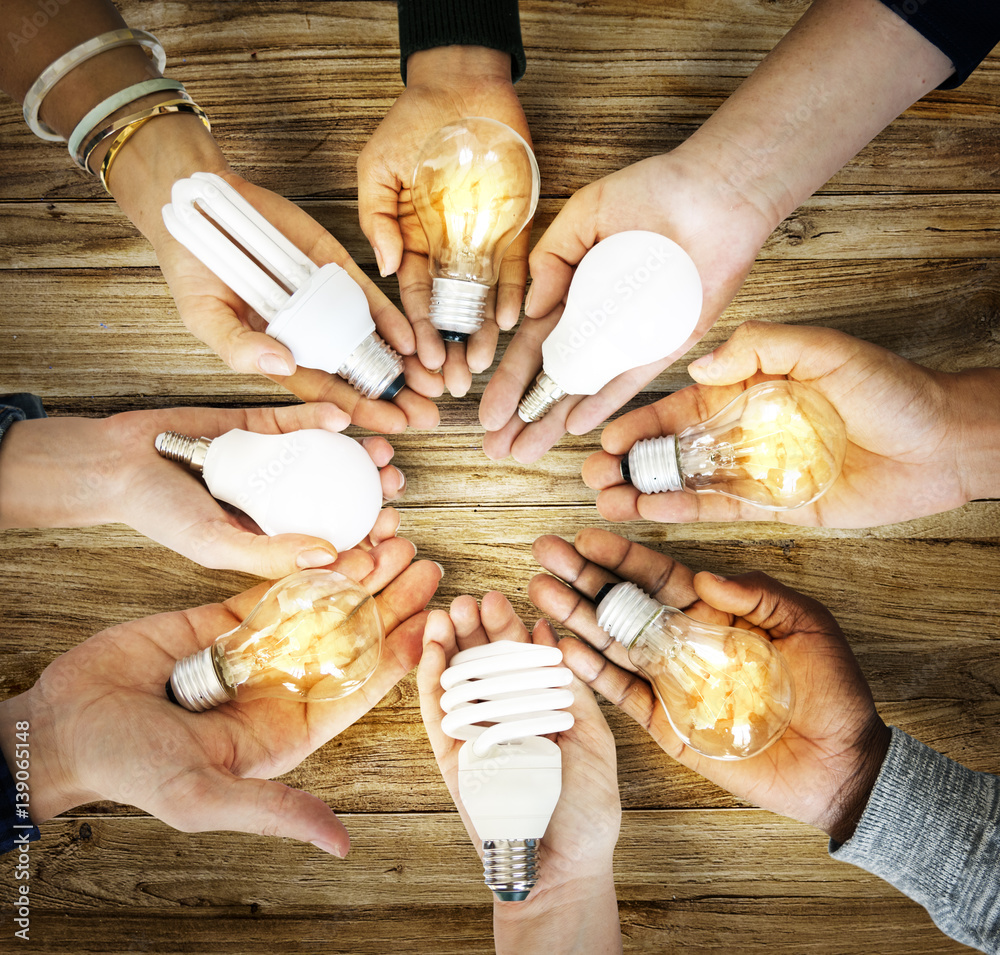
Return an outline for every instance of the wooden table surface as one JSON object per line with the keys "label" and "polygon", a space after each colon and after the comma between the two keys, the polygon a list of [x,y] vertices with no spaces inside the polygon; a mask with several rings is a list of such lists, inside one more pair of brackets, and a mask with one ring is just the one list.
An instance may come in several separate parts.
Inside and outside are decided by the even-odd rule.
{"label": "wooden table surface", "polygon": [[[82,807],[48,823],[31,854],[32,941],[9,944],[13,861],[0,860],[2,951],[116,953],[372,952],[475,953],[492,951],[490,893],[426,743],[412,673],[374,710],[284,778],[322,797],[341,814],[354,839],[349,859],[341,862],[302,844],[231,833],[181,834],[132,808],[105,803]],[[1000,57],[993,55],[958,91],[931,94],[888,129],[773,234],[738,298],[692,356],[711,348],[749,317],[835,326],[942,370],[1000,363],[1000,120]],[[36,391],[52,413],[103,416],[123,409],[197,404],[260,405],[291,399],[263,377],[236,376],[183,328],[150,249],[95,183],[70,165],[63,148],[34,140],[11,102],[0,103],[0,392]],[[1000,773],[1000,620],[1000,503],[980,501],[947,514],[872,530],[815,530],[775,524],[621,525],[617,530],[701,568],[728,573],[760,568],[831,606],[851,640],[885,719],[974,769]],[[615,868],[627,952],[922,955],[968,950],[939,933],[922,909],[862,870],[832,861],[819,832],[746,805],[667,759],[635,725],[605,705],[617,741],[624,819]],[[356,224],[356,156],[400,91],[394,2],[121,3],[127,22],[156,32],[169,51],[168,68],[210,112],[223,149],[246,178],[302,202],[377,279],[372,253]],[[615,169],[677,145],[713,112],[808,6],[803,0],[680,0],[676,2],[521,0],[529,70],[518,88],[535,140],[543,182],[536,237],[575,189]],[[461,594],[501,589],[527,620],[532,540],[601,523],[578,472],[600,434],[564,439],[535,466],[486,459],[476,409],[488,371],[465,398],[440,400],[441,427],[392,439],[409,482],[400,531],[448,569],[434,606]],[[110,624],[225,598],[253,583],[241,574],[202,569],[120,525],[86,530],[6,532],[0,539],[4,603],[0,633],[0,697],[26,689],[49,660]],[[642,403],[684,385],[687,375],[677,366],[652,383]],[[393,279],[379,283],[398,302]]]}

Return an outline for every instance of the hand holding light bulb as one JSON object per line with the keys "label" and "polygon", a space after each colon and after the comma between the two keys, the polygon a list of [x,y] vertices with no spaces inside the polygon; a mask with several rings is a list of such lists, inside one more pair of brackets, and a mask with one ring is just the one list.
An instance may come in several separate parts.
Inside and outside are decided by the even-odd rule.
{"label": "hand holding light bulb", "polygon": [[[600,529],[581,530],[573,545],[556,537],[540,537],[533,546],[536,559],[556,577],[537,575],[528,589],[534,604],[582,638],[560,640],[566,664],[584,681],[636,720],[671,757],[740,797],[761,807],[819,827],[841,842],[852,834],[887,750],[890,732],[876,712],[871,692],[837,623],[822,605],[757,572],[726,580],[705,572],[696,574],[669,557]],[[779,739],[753,759],[714,760],[698,753],[680,739],[648,682],[636,670],[624,649],[598,624],[592,600],[606,584],[629,580],[663,603],[682,608],[689,616],[711,623],[750,629],[773,641],[796,682],[796,703],[789,727]]]}
{"label": "hand holding light bulb", "polygon": [[[233,830],[299,839],[340,857],[346,854],[350,840],[341,822],[321,799],[274,781],[361,717],[417,663],[426,607],[442,573],[433,561],[412,562],[414,547],[403,538],[393,538],[373,548],[374,570],[360,580],[366,591],[372,593],[387,634],[379,666],[362,688],[347,697],[323,704],[261,699],[194,714],[166,700],[163,684],[178,660],[208,648],[220,632],[233,629],[249,614],[270,586],[266,583],[221,603],[149,617],[105,630],[55,659],[27,692],[0,702],[0,724],[12,728],[17,720],[32,721],[32,819],[36,824],[78,805],[105,799],[136,806],[182,831]],[[350,571],[364,575],[366,563],[355,560]]]}
{"label": "hand holding light bulb", "polygon": [[[582,467],[585,483],[598,490],[597,508],[607,520],[643,519],[660,521],[779,520],[787,523],[844,527],[874,526],[936,513],[997,493],[995,461],[989,461],[1000,419],[991,412],[1000,405],[1000,372],[994,369],[972,369],[954,374],[936,373],[879,347],[831,329],[752,322],[740,326],[727,342],[688,368],[698,382],[649,406],[624,415],[603,429],[603,451],[591,456]],[[637,442],[685,430],[744,393],[744,389],[776,376],[802,383],[824,396],[846,425],[848,439],[840,478],[819,498],[806,506],[775,512],[717,494],[660,493],[645,495],[622,479],[621,460]]]}
{"label": "hand holding light bulb", "polygon": [[[304,567],[329,565],[338,559],[338,549],[314,530],[266,536],[256,524],[219,506],[197,477],[158,455],[153,442],[159,433],[169,430],[212,438],[237,429],[269,438],[317,429],[332,434],[350,424],[347,413],[332,405],[319,403],[250,410],[185,408],[129,412],[102,419],[56,417],[13,424],[0,446],[0,498],[4,502],[0,527],[74,527],[121,522],[204,566],[229,568],[268,577],[282,576]],[[406,484],[401,471],[389,464],[394,451],[384,438],[372,435],[361,442],[373,466],[380,469],[381,498],[392,499],[402,492]],[[368,549],[394,534],[400,518],[392,508],[384,508],[361,546]],[[362,573],[370,571],[370,558],[357,554],[368,566]]]}
{"label": "hand holding light bulb", "polygon": [[382,275],[398,274],[402,302],[415,336],[417,353],[425,369],[443,369],[445,382],[452,395],[464,395],[470,387],[471,375],[484,371],[492,364],[499,329],[511,329],[518,321],[527,273],[528,230],[521,231],[503,255],[496,293],[489,296],[485,323],[464,342],[444,342],[430,321],[432,278],[428,270],[428,242],[412,201],[413,174],[419,153],[430,136],[443,126],[465,117],[487,117],[505,124],[530,144],[529,129],[511,79],[511,57],[505,53],[481,47],[449,46],[418,51],[407,58],[407,85],[358,158],[359,221],[375,252]]}
{"label": "hand holding light bulb", "polygon": [[[557,743],[562,756],[562,791],[541,844],[538,884],[524,902],[494,902],[497,952],[608,952],[620,950],[620,936],[612,873],[612,856],[618,833],[620,814],[613,739],[593,695],[574,681],[572,687],[574,701],[569,711],[575,719],[572,727],[558,734]],[[481,610],[471,596],[458,597],[448,613],[433,611],[428,618],[418,677],[422,715],[437,762],[475,846],[481,847],[481,838],[460,793],[460,753],[466,744],[445,732],[441,680],[450,662],[460,652],[482,652],[493,643],[512,641],[527,646],[554,647],[556,642],[550,627],[540,620],[530,635],[505,597],[495,592],[483,596]]]}

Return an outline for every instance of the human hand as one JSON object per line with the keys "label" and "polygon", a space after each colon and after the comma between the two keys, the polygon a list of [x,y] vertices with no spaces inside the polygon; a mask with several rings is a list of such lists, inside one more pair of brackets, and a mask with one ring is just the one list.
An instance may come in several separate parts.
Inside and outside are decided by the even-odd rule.
{"label": "human hand", "polygon": [[[578,534],[573,545],[551,535],[537,539],[533,548],[536,559],[561,580],[542,574],[532,579],[528,593],[537,607],[584,639],[561,639],[565,662],[577,676],[635,719],[671,757],[736,795],[761,807],[823,829],[840,843],[850,838],[863,811],[888,748],[890,732],[877,713],[869,687],[837,623],[825,607],[759,572],[726,579],[707,572],[696,573],[671,558],[602,530],[586,529]],[[648,683],[632,666],[623,647],[597,626],[593,599],[604,583],[630,580],[660,601],[704,621],[754,630],[771,639],[788,664],[796,684],[796,700],[791,723],[782,737],[763,752],[746,760],[710,760],[682,744]]]}
{"label": "human hand", "polygon": [[[722,188],[726,174],[703,155],[690,156],[686,144],[667,154],[638,162],[581,189],[567,203],[537,243],[530,257],[532,284],[525,306],[526,316],[483,394],[479,417],[487,432],[483,447],[488,456],[498,460],[510,454],[524,464],[538,459],[566,432],[583,435],[605,419],[689,348],[708,330],[736,294],[774,224],[750,201]],[[577,263],[600,240],[626,230],[644,230],[661,233],[681,245],[697,265],[705,298],[697,329],[678,350],[616,377],[593,397],[566,396],[539,421],[525,426],[516,413],[519,402],[541,366],[541,345],[559,319]]]}
{"label": "human hand", "polygon": [[[234,428],[272,435],[313,428],[339,432],[350,423],[347,413],[329,404],[304,404],[268,409],[238,410],[187,408],[127,412],[102,419],[59,417],[20,422],[10,428],[0,448],[0,527],[73,527],[122,522],[204,566],[234,569],[266,577],[281,576],[306,567],[330,565],[338,559],[337,549],[326,540],[301,534],[264,535],[250,518],[221,506],[193,472],[160,456],[153,445],[157,434],[169,430],[193,436],[214,438]],[[383,499],[392,500],[405,490],[405,476],[390,463],[394,450],[383,437],[370,435],[361,441],[380,471]],[[400,518],[393,508],[383,509],[362,548],[367,550],[394,535]]]}
{"label": "human hand", "polygon": [[531,143],[526,119],[511,80],[511,56],[495,50],[471,46],[448,46],[415,52],[407,59],[407,85],[358,158],[360,223],[374,250],[381,274],[398,276],[402,302],[415,338],[417,355],[425,369],[442,369],[446,386],[452,395],[463,396],[470,387],[472,374],[486,370],[493,361],[499,329],[510,329],[517,323],[526,280],[530,223],[505,252],[496,289],[491,291],[484,325],[464,343],[444,342],[428,318],[432,281],[428,269],[427,241],[409,196],[416,159],[428,137],[444,125],[469,116],[487,117],[503,122]]}
{"label": "human hand", "polygon": [[[748,322],[739,327],[726,343],[688,367],[697,383],[644,408],[625,414],[604,428],[601,451],[588,458],[583,467],[584,483],[598,491],[597,508],[604,518],[615,521],[643,519],[665,522],[744,520],[776,520],[793,524],[841,527],[862,527],[897,522],[947,510],[996,491],[996,462],[983,459],[983,448],[996,447],[1000,426],[997,400],[1000,396],[1000,372],[986,368],[953,374],[936,372],[902,358],[878,346],[827,328]],[[644,495],[621,478],[620,460],[638,440],[679,431],[710,416],[751,385],[777,376],[811,384],[833,404],[847,425],[848,443],[842,475],[814,504],[775,513],[717,494],[674,492]]]}
{"label": "human hand", "polygon": [[136,806],[182,831],[232,830],[299,839],[342,858],[350,844],[345,828],[321,799],[273,781],[363,715],[417,663],[425,616],[422,611],[436,589],[441,569],[431,561],[411,562],[415,551],[411,542],[395,537],[374,547],[370,556],[348,551],[338,569],[356,578],[375,596],[387,635],[379,666],[365,686],[341,700],[311,704],[263,698],[243,704],[227,703],[205,713],[192,713],[168,701],[163,687],[177,661],[206,647],[248,615],[270,584],[262,584],[223,603],[149,617],[105,630],[52,661],[29,691],[0,703],[0,736],[5,752],[12,749],[15,723],[26,720],[31,726],[31,817],[36,824],[80,804],[103,798]]}
{"label": "human hand", "polygon": [[172,183],[197,171],[213,172],[223,177],[317,265],[334,262],[344,268],[363,290],[379,333],[402,356],[411,356],[415,347],[411,325],[360,269],[336,239],[295,204],[234,174],[207,131],[192,116],[193,125],[161,119],[140,128],[116,161],[109,185],[120,207],[151,242],[185,325],[237,372],[266,375],[305,401],[330,401],[347,412],[354,424],[383,433],[401,432],[408,426],[429,430],[438,424],[437,409],[429,398],[441,394],[441,378],[428,373],[414,357],[403,358],[407,385],[391,402],[364,398],[340,376],[311,368],[297,367],[289,349],[262,331],[267,325],[230,289],[169,233],[162,221],[161,207],[169,202]]}
{"label": "human hand", "polygon": [[[620,952],[621,944],[612,873],[612,858],[619,830],[621,812],[617,781],[614,740],[593,695],[578,681],[573,681],[575,725],[555,737],[562,754],[562,792],[541,844],[539,881],[524,902],[494,902],[497,952],[588,952]],[[447,736],[441,728],[441,676],[456,652],[493,641],[506,640],[552,646],[557,642],[550,626],[540,619],[530,635],[503,594],[492,592],[483,595],[481,611],[472,596],[457,597],[448,612],[434,610],[428,616],[417,678],[422,716],[437,762],[477,852],[482,843],[462,803],[458,789],[458,753],[464,742]]]}

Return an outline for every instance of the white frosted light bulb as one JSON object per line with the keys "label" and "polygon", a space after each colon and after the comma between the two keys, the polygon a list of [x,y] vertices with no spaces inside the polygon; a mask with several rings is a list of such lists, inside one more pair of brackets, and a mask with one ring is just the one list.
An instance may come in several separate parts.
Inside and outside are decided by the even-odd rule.
{"label": "white frosted light bulb", "polygon": [[538,200],[540,184],[537,162],[528,143],[511,128],[495,120],[471,116],[441,128],[424,143],[413,173],[412,201],[427,240],[429,272],[433,278],[430,321],[446,340],[462,342],[482,325],[488,289],[497,282],[502,255],[532,217]]}
{"label": "white frosted light bulb", "polygon": [[294,533],[324,538],[341,551],[354,547],[368,535],[375,523],[383,502],[379,471],[362,445],[346,435],[315,429],[278,434],[261,434],[234,429],[214,439],[190,437],[170,431],[159,434],[154,442],[158,452],[166,458],[184,463],[201,475],[213,496],[246,512],[267,535]]}
{"label": "white frosted light bulb", "polygon": [[392,399],[404,385],[402,358],[378,337],[363,290],[344,269],[332,262],[319,268],[219,175],[199,172],[173,183],[170,203],[161,210],[168,231],[267,322],[266,333],[289,348],[298,364],[342,376],[365,397]]}
{"label": "white frosted light bulb", "polygon": [[724,760],[747,758],[757,755],[779,739],[790,724],[794,702],[794,682],[784,658],[771,642],[754,631],[700,622],[675,609],[661,604],[630,582],[604,586],[597,596],[598,624],[627,649],[630,662],[648,678],[676,733],[687,746],[707,757]]}
{"label": "white frosted light bulb", "polygon": [[750,387],[710,418],[677,434],[642,440],[622,460],[622,477],[646,494],[680,490],[719,493],[770,510],[794,509],[813,502],[832,486],[842,470],[847,442],[844,422],[829,401],[818,391],[797,381],[773,380]]}
{"label": "white frosted light bulb", "polygon": [[467,740],[459,752],[459,794],[482,843],[485,882],[501,901],[523,901],[537,880],[539,845],[561,793],[561,753],[558,745],[542,736],[567,730],[574,724],[574,716],[563,709],[573,704],[572,672],[561,665],[563,656],[558,648],[510,641],[496,641],[456,653],[441,678],[443,719],[442,730],[453,738]]}
{"label": "white frosted light bulb", "polygon": [[176,663],[166,687],[168,699],[197,713],[229,701],[246,702],[264,697],[301,702],[336,701],[363,687],[378,665],[386,632],[374,599],[359,583],[333,570],[313,569],[292,574],[273,585],[241,624],[217,638],[211,646]]}
{"label": "white frosted light bulb", "polygon": [[656,232],[630,231],[609,236],[590,249],[576,267],[562,316],[542,345],[543,366],[531,390],[523,397],[517,413],[526,423],[538,420],[565,394],[592,395],[621,373],[665,357],[685,343],[695,329],[702,309],[702,286],[696,266],[681,246]]}

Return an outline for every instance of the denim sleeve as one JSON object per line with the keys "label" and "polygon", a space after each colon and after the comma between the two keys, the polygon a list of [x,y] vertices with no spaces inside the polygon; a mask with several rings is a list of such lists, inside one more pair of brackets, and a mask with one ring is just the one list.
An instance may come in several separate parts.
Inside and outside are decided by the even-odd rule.
{"label": "denim sleeve", "polygon": [[1000,952],[1000,777],[967,769],[893,727],[889,750],[854,836],[844,844],[830,843],[831,856],[874,873],[926,908],[939,928],[954,939],[993,955]]}
{"label": "denim sleeve", "polygon": [[[16,783],[5,760],[0,756],[0,853],[6,853],[18,848],[23,848],[30,842],[40,838],[40,832],[37,826],[32,825],[28,813],[27,793],[23,792],[19,801]],[[19,818],[19,812],[23,814],[23,818]]]}
{"label": "denim sleeve", "polygon": [[0,442],[6,432],[13,423],[28,419],[47,417],[41,401],[37,396],[25,393],[0,395]]}
{"label": "denim sleeve", "polygon": [[956,71],[941,85],[940,89],[952,89],[963,83],[1000,40],[1000,4],[995,0],[880,0],[883,4],[949,57]]}
{"label": "denim sleeve", "polygon": [[508,53],[512,58],[512,81],[517,82],[526,70],[526,59],[521,36],[518,0],[397,0],[402,78],[406,83],[406,60],[411,53],[440,46],[460,44],[482,46]]}

